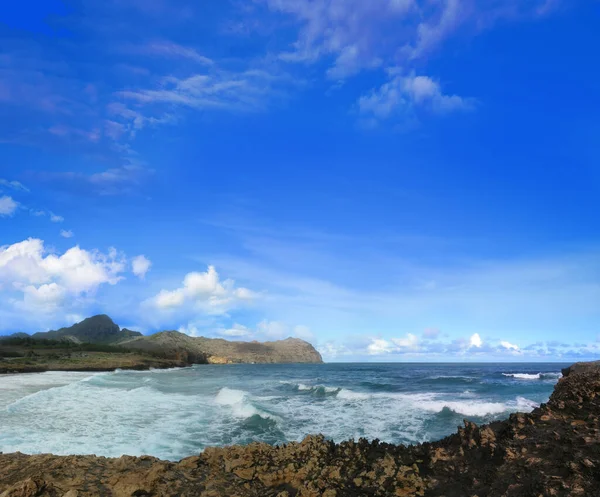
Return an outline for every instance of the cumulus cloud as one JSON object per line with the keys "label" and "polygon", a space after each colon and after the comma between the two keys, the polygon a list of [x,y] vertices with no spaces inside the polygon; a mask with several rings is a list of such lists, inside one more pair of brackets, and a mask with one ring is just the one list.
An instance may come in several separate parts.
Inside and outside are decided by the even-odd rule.
{"label": "cumulus cloud", "polygon": [[60,234],[63,238],[70,238],[74,237],[74,234],[72,230],[62,230],[61,229]]}
{"label": "cumulus cloud", "polygon": [[64,222],[64,217],[59,215],[53,214],[55,213],[50,212],[49,214],[51,222],[57,223],[61,223]]}
{"label": "cumulus cloud", "polygon": [[475,332],[470,338],[470,342],[469,342],[471,347],[481,348],[483,344],[483,342],[479,334]]}
{"label": "cumulus cloud", "polygon": [[518,346],[506,341],[501,341],[500,344],[503,348],[510,350],[518,351],[519,349],[519,347]]}
{"label": "cumulus cloud", "polygon": [[22,300],[14,300],[15,304],[40,310],[51,310],[64,301],[67,296],[74,298],[93,293],[103,284],[116,285],[122,278],[122,274],[125,269],[125,261],[123,256],[112,248],[106,254],[96,250],[88,251],[76,246],[59,255],[47,252],[42,240],[32,238],[12,245],[0,247],[0,290],[22,294]]}
{"label": "cumulus cloud", "polygon": [[131,262],[132,266],[132,271],[134,275],[141,279],[144,279],[146,274],[150,269],[152,264],[150,260],[143,255],[140,255],[133,258]]}
{"label": "cumulus cloud", "polygon": [[422,110],[437,114],[444,114],[457,111],[471,110],[474,106],[474,99],[464,98],[457,95],[446,95],[442,91],[439,83],[427,76],[418,76],[413,74],[408,76],[396,75],[380,87],[359,98],[358,103],[358,110],[361,115],[378,120],[384,120],[398,115],[402,116],[416,109]]}
{"label": "cumulus cloud", "polygon": [[211,313],[223,313],[227,310],[253,300],[257,295],[249,289],[235,286],[235,282],[231,279],[221,280],[214,266],[209,266],[207,271],[203,273],[197,272],[188,273],[184,278],[182,286],[174,290],[163,290],[151,300],[153,304],[158,310],[172,310],[186,306],[190,306]]}
{"label": "cumulus cloud", "polygon": [[14,215],[19,207],[19,203],[15,201],[12,197],[4,195],[0,197],[0,216],[10,216]]}
{"label": "cumulus cloud", "polygon": [[387,340],[383,339],[373,339],[371,343],[367,346],[367,352],[371,355],[377,355],[388,354],[394,352],[396,348],[393,343]]}
{"label": "cumulus cloud", "polygon": [[371,355],[379,355],[396,353],[417,352],[419,348],[419,340],[416,335],[409,333],[401,338],[390,338],[389,340],[378,338],[372,339],[370,344],[367,347],[367,353]]}

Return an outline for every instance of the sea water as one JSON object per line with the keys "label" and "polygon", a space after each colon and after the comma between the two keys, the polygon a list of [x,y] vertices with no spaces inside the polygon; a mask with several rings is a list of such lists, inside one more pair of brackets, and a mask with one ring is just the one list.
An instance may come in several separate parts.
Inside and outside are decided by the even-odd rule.
{"label": "sea water", "polygon": [[321,434],[337,442],[361,437],[406,444],[437,440],[453,432],[466,418],[479,424],[507,418],[512,411],[528,412],[547,400],[560,376],[561,364],[368,364],[280,365],[200,365],[189,368],[140,372],[122,371],[95,374],[59,372],[0,376],[0,452],[72,454],[93,454],[105,456],[138,455],[147,454],[174,461],[201,452],[205,447],[247,443],[258,441],[275,444],[301,440],[307,434]]}

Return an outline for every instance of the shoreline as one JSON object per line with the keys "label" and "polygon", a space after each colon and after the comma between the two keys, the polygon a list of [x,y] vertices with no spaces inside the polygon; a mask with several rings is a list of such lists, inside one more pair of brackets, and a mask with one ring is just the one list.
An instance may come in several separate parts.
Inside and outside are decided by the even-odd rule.
{"label": "shoreline", "polygon": [[189,364],[185,365],[172,365],[128,366],[109,368],[96,368],[92,367],[82,368],[70,368],[66,369],[46,368],[32,368],[20,371],[8,371],[0,368],[0,377],[4,376],[22,374],[29,374],[51,372],[88,372],[92,373],[97,372],[114,372],[118,370],[129,371],[147,371],[155,369],[161,370],[168,369],[185,369],[194,366],[194,364]]}
{"label": "shoreline", "polygon": [[174,462],[164,461],[151,456],[110,458],[90,456],[72,456],[0,454],[0,493],[7,492],[5,497],[64,496],[154,496],[173,497],[182,495],[208,497],[228,496],[249,497],[319,497],[373,496],[522,497],[534,495],[563,496],[593,496],[600,486],[600,459],[597,448],[600,431],[600,365],[566,367],[549,400],[528,414],[520,413],[511,414],[508,419],[480,426],[467,421],[455,433],[436,442],[405,446],[363,440],[334,443],[321,436],[308,436],[302,441],[275,446],[259,443],[242,446],[207,448],[203,453]]}

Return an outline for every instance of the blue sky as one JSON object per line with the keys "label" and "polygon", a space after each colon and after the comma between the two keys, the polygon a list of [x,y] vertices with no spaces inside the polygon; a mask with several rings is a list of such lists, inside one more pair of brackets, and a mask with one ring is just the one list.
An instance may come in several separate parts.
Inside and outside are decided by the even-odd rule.
{"label": "blue sky", "polygon": [[296,336],[313,341],[328,360],[533,360],[569,360],[600,357],[600,123],[598,2],[549,0],[438,0],[250,0],[211,2],[152,0],[22,0],[0,15],[0,332],[37,331],[65,325],[96,313],[108,313],[121,325],[147,332],[173,328],[194,335],[260,340]]}

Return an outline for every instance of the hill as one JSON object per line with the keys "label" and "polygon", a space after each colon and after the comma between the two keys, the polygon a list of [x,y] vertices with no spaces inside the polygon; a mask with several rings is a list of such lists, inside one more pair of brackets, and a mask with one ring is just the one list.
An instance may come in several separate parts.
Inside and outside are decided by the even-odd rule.
{"label": "hill", "polygon": [[157,353],[162,351],[166,357],[175,358],[183,358],[187,356],[193,362],[205,362],[222,364],[233,363],[323,363],[321,355],[310,343],[294,338],[289,338],[285,340],[268,342],[249,342],[231,341],[201,337],[191,337],[176,331],[168,331],[149,336],[139,337],[120,343],[129,349]]}
{"label": "hill", "polygon": [[98,315],[86,319],[72,326],[46,332],[39,332],[32,335],[32,338],[44,340],[69,340],[80,343],[114,344],[135,337],[142,336],[141,333],[125,329],[121,330],[119,326],[107,315]]}

